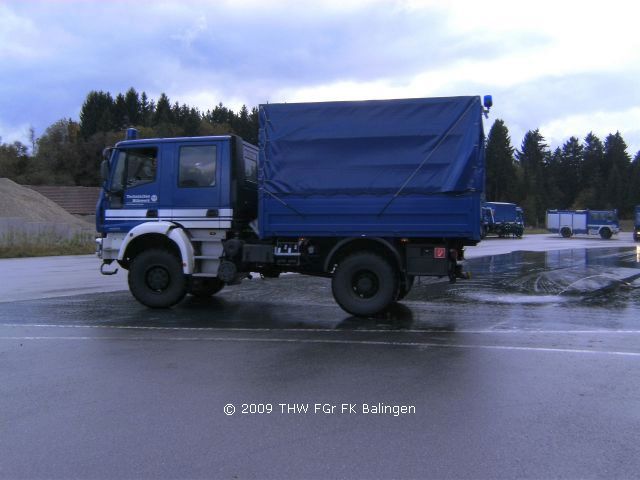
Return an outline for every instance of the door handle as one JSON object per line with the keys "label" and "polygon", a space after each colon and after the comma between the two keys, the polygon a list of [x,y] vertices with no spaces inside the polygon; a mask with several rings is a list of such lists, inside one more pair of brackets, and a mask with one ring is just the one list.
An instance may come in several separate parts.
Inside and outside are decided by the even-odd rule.
{"label": "door handle", "polygon": [[158,210],[156,209],[148,209],[146,215],[147,218],[158,218]]}

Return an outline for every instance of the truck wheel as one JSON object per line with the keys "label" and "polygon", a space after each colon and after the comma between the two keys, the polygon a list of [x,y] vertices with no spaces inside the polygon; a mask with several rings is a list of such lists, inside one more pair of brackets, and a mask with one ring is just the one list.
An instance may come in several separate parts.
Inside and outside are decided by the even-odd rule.
{"label": "truck wheel", "polygon": [[570,238],[572,234],[572,233],[569,227],[563,227],[560,231],[561,236],[564,238]]}
{"label": "truck wheel", "polygon": [[384,258],[372,253],[355,253],[344,259],[338,266],[332,280],[332,290],[334,298],[340,307],[352,315],[366,317],[381,312],[394,302],[397,288],[397,277],[394,268]]}
{"label": "truck wheel", "polygon": [[180,260],[172,253],[163,249],[152,249],[141,253],[131,262],[128,277],[129,288],[132,294],[140,303],[152,308],[166,308],[174,305],[184,298],[187,290],[187,283]]}
{"label": "truck wheel", "polygon": [[413,287],[415,277],[411,275],[407,275],[406,278],[407,278],[406,282],[400,282],[399,289],[397,296],[397,301],[399,301],[406,297],[406,295],[411,291],[412,285]]}
{"label": "truck wheel", "polygon": [[640,235],[639,237],[638,232],[634,232],[633,235],[634,242],[635,241],[639,241],[640,239]]}
{"label": "truck wheel", "polygon": [[216,278],[192,278],[190,287],[188,293],[196,297],[201,298],[205,298],[210,297],[214,295],[224,288],[225,284],[220,279]]}
{"label": "truck wheel", "polygon": [[600,231],[600,235],[602,239],[609,239],[612,237],[612,233],[610,229],[608,228],[602,228]]}

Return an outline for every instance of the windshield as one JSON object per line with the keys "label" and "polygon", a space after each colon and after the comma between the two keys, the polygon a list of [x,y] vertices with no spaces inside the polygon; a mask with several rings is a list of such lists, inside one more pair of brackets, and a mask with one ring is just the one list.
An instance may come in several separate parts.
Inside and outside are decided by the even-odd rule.
{"label": "windshield", "polygon": [[594,212],[591,212],[591,222],[613,222],[617,221],[617,216],[615,212],[609,211],[598,211]]}
{"label": "windshield", "polygon": [[115,164],[114,173],[112,179],[111,190],[115,192],[124,190],[123,180],[124,181],[123,174],[126,163],[126,152],[122,151],[118,151],[113,161]]}
{"label": "windshield", "polygon": [[112,165],[113,173],[111,185],[111,191],[115,192],[122,191],[126,188],[134,187],[155,181],[157,166],[157,148],[145,147],[147,148],[135,148],[118,150]]}

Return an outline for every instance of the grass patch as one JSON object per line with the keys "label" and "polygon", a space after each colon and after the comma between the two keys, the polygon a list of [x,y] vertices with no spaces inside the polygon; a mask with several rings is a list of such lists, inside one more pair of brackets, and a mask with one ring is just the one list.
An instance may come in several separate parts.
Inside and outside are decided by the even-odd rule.
{"label": "grass patch", "polygon": [[95,234],[88,232],[80,232],[67,236],[55,235],[43,233],[32,235],[21,232],[10,231],[0,236],[0,258],[13,258],[47,256],[71,255],[90,254],[95,252]]}
{"label": "grass patch", "polygon": [[631,231],[631,233],[634,229],[634,220],[630,219],[625,219],[619,221],[621,231]]}

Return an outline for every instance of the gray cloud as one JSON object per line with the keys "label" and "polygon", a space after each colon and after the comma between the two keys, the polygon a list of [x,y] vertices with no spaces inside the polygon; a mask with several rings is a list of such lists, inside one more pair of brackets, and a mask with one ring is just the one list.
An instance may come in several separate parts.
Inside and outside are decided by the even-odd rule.
{"label": "gray cloud", "polygon": [[[505,38],[491,34],[454,32],[447,27],[447,14],[443,9],[407,10],[386,2],[366,3],[341,12],[336,6],[312,6],[303,2],[245,7],[220,2],[184,4],[169,2],[44,2],[7,1],[0,8],[0,26],[8,32],[0,56],[3,71],[0,83],[0,136],[11,127],[33,124],[38,133],[60,117],[76,117],[89,90],[125,91],[131,86],[155,96],[165,91],[173,101],[185,102],[197,92],[212,93],[220,97],[197,106],[204,110],[219,102],[240,102],[252,106],[272,99],[273,93],[340,82],[370,82],[378,80],[402,84],[416,75],[443,69],[458,61],[487,61],[518,52],[526,52],[549,43],[549,37],[529,32],[514,33]],[[547,77],[509,87],[495,88],[483,81],[483,70],[468,78],[453,79],[450,90],[460,94],[492,92],[496,98],[496,115],[504,118],[512,129],[514,144],[520,145],[516,134],[572,112],[588,112],[598,108],[623,109],[640,102],[632,77],[617,74],[577,75],[566,77]]]}

